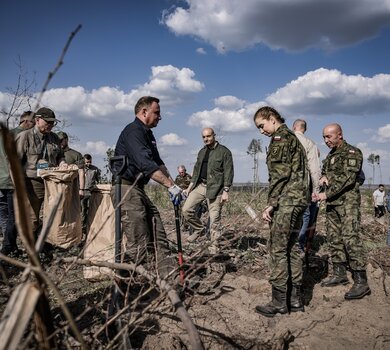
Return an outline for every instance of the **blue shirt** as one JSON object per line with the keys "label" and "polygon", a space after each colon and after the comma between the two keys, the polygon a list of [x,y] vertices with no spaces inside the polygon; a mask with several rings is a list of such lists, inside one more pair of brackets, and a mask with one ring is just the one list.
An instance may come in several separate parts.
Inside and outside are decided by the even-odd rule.
{"label": "blue shirt", "polygon": [[[127,125],[121,133],[116,144],[115,152],[115,156],[127,156],[128,160],[128,166],[122,178],[128,181],[133,182],[141,172],[143,176],[140,181],[143,185],[149,182],[151,174],[160,168],[160,166],[164,164],[160,157],[157,147],[156,140],[152,132],[142,121],[136,118],[133,122]],[[119,167],[119,165],[114,165],[114,169]]]}

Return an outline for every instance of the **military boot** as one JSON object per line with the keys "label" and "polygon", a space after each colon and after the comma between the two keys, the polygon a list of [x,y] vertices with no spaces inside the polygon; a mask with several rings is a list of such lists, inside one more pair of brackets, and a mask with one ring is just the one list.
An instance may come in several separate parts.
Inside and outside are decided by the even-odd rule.
{"label": "military boot", "polygon": [[344,263],[334,263],[333,266],[333,276],[330,277],[322,282],[321,285],[323,287],[331,287],[339,285],[345,285],[349,283],[346,272],[346,267]]}
{"label": "military boot", "polygon": [[288,311],[286,299],[286,291],[284,291],[280,290],[275,287],[272,287],[272,301],[267,304],[263,306],[256,306],[255,311],[267,317],[272,317],[276,315],[278,313],[282,314],[286,314]]}
{"label": "military boot", "polygon": [[304,305],[302,300],[301,285],[292,285],[291,295],[290,302],[290,311],[293,312],[304,311]]}
{"label": "military boot", "polygon": [[355,270],[351,273],[353,273],[353,277],[354,283],[352,287],[343,297],[347,300],[360,299],[367,295],[371,295],[371,291],[368,285],[367,280],[367,275],[365,270],[355,271],[357,270]]}

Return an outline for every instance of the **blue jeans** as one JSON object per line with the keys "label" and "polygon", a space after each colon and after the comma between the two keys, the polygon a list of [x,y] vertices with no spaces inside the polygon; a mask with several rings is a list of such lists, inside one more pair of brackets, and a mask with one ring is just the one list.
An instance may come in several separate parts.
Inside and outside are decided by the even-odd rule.
{"label": "blue jeans", "polygon": [[307,234],[307,229],[314,224],[314,221],[317,207],[317,203],[313,202],[311,202],[311,203],[306,209],[303,215],[303,223],[300,231],[298,237],[299,247],[301,251],[305,251],[305,246],[307,239],[306,232]]}
{"label": "blue jeans", "polygon": [[13,197],[13,189],[0,189],[0,226],[4,236],[2,248],[11,251],[17,249],[16,239],[17,235],[14,212]]}

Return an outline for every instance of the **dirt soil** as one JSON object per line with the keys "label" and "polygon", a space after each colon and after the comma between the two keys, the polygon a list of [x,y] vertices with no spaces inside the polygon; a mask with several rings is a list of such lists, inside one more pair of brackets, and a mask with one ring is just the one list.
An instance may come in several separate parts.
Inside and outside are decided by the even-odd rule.
{"label": "dirt soil", "polygon": [[[195,267],[199,269],[187,279],[187,289],[185,293],[184,303],[196,326],[206,349],[390,349],[390,247],[386,246],[385,239],[388,225],[387,218],[379,221],[371,217],[363,218],[363,230],[368,259],[367,270],[371,294],[361,300],[345,301],[344,294],[352,285],[329,288],[320,287],[320,282],[328,272],[325,227],[323,216],[319,217],[314,248],[315,254],[305,266],[304,285],[305,311],[267,318],[255,313],[255,306],[270,301],[271,289],[267,281],[268,274],[266,242],[268,230],[264,224],[254,222],[248,217],[239,216],[235,218],[224,217],[225,236],[230,239],[219,258],[193,257],[207,245],[207,239],[194,243],[186,243],[187,232],[183,232],[183,244],[186,262],[190,265],[187,271],[188,276]],[[57,261],[47,267],[49,274],[58,284],[70,308],[85,339],[93,349],[105,349],[111,346],[101,328],[106,319],[106,309],[110,297],[111,281],[93,283],[83,280],[81,266],[70,267]],[[185,349],[190,348],[186,331],[167,299],[152,291],[142,299],[132,311],[131,316],[142,315],[136,327],[130,327],[130,341],[134,349]],[[3,281],[0,286],[0,312],[4,309],[9,295],[22,274],[9,266],[3,275]],[[78,349],[78,345],[65,326],[65,319],[52,297],[55,323],[65,330],[58,335],[59,348]],[[164,210],[162,215],[169,238],[175,246],[176,235],[172,211]],[[132,287],[130,294],[134,297],[142,291],[142,283]],[[33,348],[37,345],[32,341],[24,343],[24,348]],[[72,252],[58,253],[57,260],[66,255],[71,256]]]}

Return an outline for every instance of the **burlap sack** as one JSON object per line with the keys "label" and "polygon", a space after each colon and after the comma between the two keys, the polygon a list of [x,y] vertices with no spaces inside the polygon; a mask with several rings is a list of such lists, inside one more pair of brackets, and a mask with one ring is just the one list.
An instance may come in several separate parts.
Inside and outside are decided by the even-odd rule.
{"label": "burlap sack", "polygon": [[78,175],[78,169],[77,165],[69,165],[67,169],[53,168],[41,171],[40,175],[45,181],[45,194],[43,212],[43,225],[45,226],[55,199],[58,193],[62,192],[63,195],[48,234],[46,241],[53,245],[66,249],[78,244],[81,240],[82,236],[81,212],[79,192]]}
{"label": "burlap sack", "polygon": [[[88,223],[89,229],[84,254],[84,258],[93,261],[99,261],[114,262],[115,250],[115,214],[114,209],[110,195],[111,185],[107,184],[99,184],[96,188],[92,190],[88,215]],[[108,268],[102,267],[93,267],[85,266],[83,270],[84,278],[93,281],[97,281],[114,276],[114,271]],[[124,252],[125,242],[125,236],[122,242],[122,253]]]}

